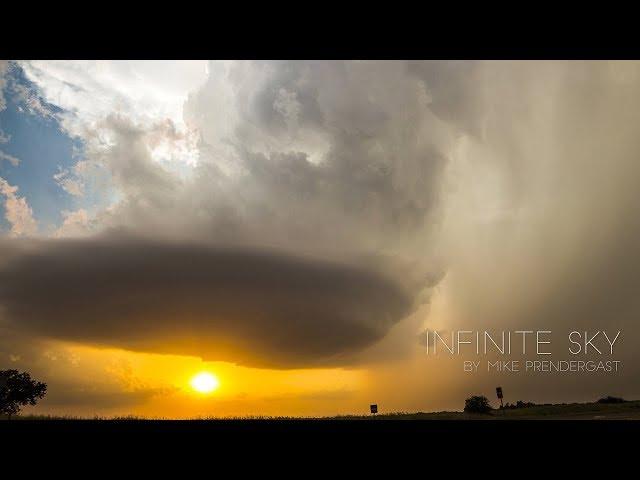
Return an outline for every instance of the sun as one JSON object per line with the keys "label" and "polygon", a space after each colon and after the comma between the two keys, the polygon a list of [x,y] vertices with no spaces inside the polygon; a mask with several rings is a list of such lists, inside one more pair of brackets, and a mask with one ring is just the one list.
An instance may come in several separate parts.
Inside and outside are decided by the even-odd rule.
{"label": "sun", "polygon": [[210,393],[216,390],[219,386],[219,382],[218,378],[214,375],[208,372],[201,372],[196,375],[191,379],[190,384],[193,389],[198,392],[204,394]]}

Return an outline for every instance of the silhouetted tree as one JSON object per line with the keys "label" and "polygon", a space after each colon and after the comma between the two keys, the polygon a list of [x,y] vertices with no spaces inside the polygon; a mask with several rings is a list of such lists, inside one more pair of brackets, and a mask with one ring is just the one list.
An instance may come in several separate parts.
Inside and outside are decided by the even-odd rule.
{"label": "silhouetted tree", "polygon": [[627,401],[623,399],[624,398],[609,396],[599,399],[597,403],[602,403],[606,404],[615,403],[624,403]]}
{"label": "silhouetted tree", "polygon": [[468,413],[489,413],[492,409],[487,398],[484,396],[473,396],[465,400],[464,411]]}
{"label": "silhouetted tree", "polygon": [[29,374],[25,372],[21,373],[16,370],[0,370],[0,415],[7,415],[10,420],[12,415],[17,414],[22,406],[29,405],[36,405],[37,401],[45,396],[47,387],[45,383],[39,382],[32,380]]}

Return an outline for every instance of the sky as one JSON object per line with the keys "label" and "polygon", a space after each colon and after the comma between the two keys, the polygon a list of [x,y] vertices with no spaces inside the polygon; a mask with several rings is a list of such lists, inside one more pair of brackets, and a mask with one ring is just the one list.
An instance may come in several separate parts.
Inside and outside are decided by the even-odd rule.
{"label": "sky", "polygon": [[[524,61],[0,61],[0,367],[26,370],[49,385],[48,395],[31,413],[175,417],[365,413],[372,402],[385,411],[460,410],[471,393],[492,396],[497,382],[518,399],[542,402],[593,400],[609,394],[633,398],[640,397],[640,369],[633,358],[638,339],[640,268],[640,189],[640,64],[636,62]],[[424,331],[550,329],[561,339],[569,331],[622,331],[617,357],[625,367],[615,374],[473,376],[461,370],[459,357],[426,355]],[[189,381],[200,371],[216,375],[220,387],[207,396],[192,389]],[[567,356],[558,340],[558,359]]]}

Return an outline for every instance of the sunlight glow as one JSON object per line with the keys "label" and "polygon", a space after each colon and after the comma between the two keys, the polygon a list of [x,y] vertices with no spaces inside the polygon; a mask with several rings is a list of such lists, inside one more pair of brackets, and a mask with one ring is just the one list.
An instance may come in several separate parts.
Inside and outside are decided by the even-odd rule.
{"label": "sunlight glow", "polygon": [[219,382],[218,378],[214,375],[208,372],[201,372],[193,377],[190,383],[192,388],[196,391],[200,393],[206,394],[211,392],[215,390],[219,387]]}

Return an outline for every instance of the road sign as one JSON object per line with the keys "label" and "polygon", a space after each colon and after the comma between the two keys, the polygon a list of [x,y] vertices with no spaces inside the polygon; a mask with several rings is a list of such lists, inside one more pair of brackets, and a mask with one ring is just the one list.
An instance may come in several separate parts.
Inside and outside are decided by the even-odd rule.
{"label": "road sign", "polygon": [[497,396],[500,400],[500,407],[502,410],[503,406],[503,394],[502,387],[496,387],[496,392]]}
{"label": "road sign", "polygon": [[370,407],[371,414],[377,414],[378,412],[378,408],[377,404],[371,404]]}

